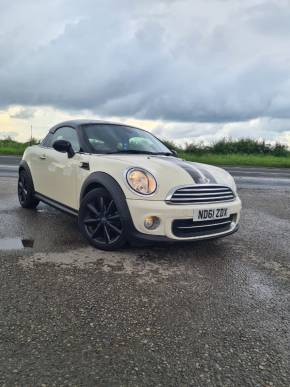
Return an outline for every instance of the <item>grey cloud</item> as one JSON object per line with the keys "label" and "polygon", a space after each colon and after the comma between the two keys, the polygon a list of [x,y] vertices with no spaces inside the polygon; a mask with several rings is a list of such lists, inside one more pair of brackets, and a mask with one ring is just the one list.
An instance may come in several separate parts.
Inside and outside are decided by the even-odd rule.
{"label": "grey cloud", "polygon": [[[154,0],[133,2],[128,0],[121,2],[114,0],[71,2],[67,0],[54,0],[46,3],[33,0],[28,0],[26,9],[20,0],[16,0],[11,4],[5,3],[4,13],[0,17],[3,32],[0,37],[0,106],[19,104],[28,106],[47,105],[62,109],[75,110],[87,109],[99,115],[159,119],[166,121],[216,123],[244,121],[259,117],[290,118],[290,78],[289,67],[290,55],[289,36],[277,33],[276,28],[280,21],[285,26],[285,15],[290,13],[289,3],[282,1],[277,12],[271,12],[277,8],[277,1],[265,1],[253,7],[253,1],[184,0],[180,1]],[[267,36],[260,32],[267,27]],[[15,10],[20,11],[14,19]]]}
{"label": "grey cloud", "polygon": [[171,139],[181,143],[188,141],[193,141],[197,142],[202,141],[211,142],[223,138],[239,138],[244,137],[265,139],[275,141],[280,141],[281,138],[289,136],[290,132],[290,119],[279,119],[261,118],[255,120],[231,123],[173,123],[161,125],[157,125],[153,130],[153,133],[163,139]]}
{"label": "grey cloud", "polygon": [[278,1],[264,1],[263,3],[250,7],[251,11],[247,17],[250,24],[254,29],[262,34],[265,34],[269,37],[274,36],[278,37],[282,35],[282,37],[290,34],[290,22],[289,24],[290,13],[289,0],[280,0]]}

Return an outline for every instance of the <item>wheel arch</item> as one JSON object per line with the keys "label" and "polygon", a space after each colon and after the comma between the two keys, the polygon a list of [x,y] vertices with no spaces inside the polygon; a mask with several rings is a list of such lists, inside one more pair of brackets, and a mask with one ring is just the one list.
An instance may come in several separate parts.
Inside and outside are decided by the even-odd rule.
{"label": "wheel arch", "polygon": [[92,181],[87,184],[86,184],[85,188],[83,185],[80,196],[80,202],[86,195],[87,194],[94,189],[99,188],[106,188],[103,184],[97,181]]}
{"label": "wheel arch", "polygon": [[27,162],[25,160],[21,160],[20,164],[19,165],[19,171],[21,170],[25,170],[29,172],[30,174],[30,169]]}
{"label": "wheel arch", "polygon": [[124,192],[119,184],[113,177],[108,174],[104,172],[94,172],[86,178],[82,186],[80,194],[80,206],[82,200],[87,193],[96,188],[102,188],[106,189],[113,198],[117,206],[122,211],[122,215],[126,222],[127,231],[131,231],[134,227],[133,228],[133,223]]}
{"label": "wheel arch", "polygon": [[19,172],[23,170],[28,171],[29,171],[30,174],[30,170],[28,165],[26,161],[25,160],[21,160],[20,164],[19,165],[18,170]]}
{"label": "wheel arch", "polygon": [[33,186],[33,191],[35,191],[34,184],[32,176],[31,171],[28,164],[25,160],[21,160],[20,165],[19,163],[18,173],[20,174],[21,171],[25,171],[28,175],[31,180],[32,188]]}
{"label": "wheel arch", "polygon": [[117,181],[111,176],[108,174],[104,172],[94,172],[88,176],[84,182],[81,189],[80,196],[80,202],[81,202],[85,195],[92,190],[96,188],[105,188],[112,196],[116,196],[116,195],[120,196],[126,203],[126,199],[123,191],[121,187]]}

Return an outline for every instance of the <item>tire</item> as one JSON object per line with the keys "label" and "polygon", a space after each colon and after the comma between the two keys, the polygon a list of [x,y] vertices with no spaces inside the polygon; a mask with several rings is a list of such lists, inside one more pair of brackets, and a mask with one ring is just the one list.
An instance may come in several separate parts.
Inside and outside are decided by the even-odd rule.
{"label": "tire", "polygon": [[35,195],[33,182],[31,176],[25,170],[21,170],[19,173],[18,186],[18,197],[20,205],[24,208],[33,209],[35,209],[39,203],[39,200],[35,198]]}
{"label": "tire", "polygon": [[127,241],[125,222],[124,216],[122,216],[122,209],[117,206],[115,200],[105,188],[96,188],[86,194],[86,195],[81,202],[79,214],[79,227],[82,233],[92,246],[102,250],[107,250],[107,251],[119,249],[125,245]]}

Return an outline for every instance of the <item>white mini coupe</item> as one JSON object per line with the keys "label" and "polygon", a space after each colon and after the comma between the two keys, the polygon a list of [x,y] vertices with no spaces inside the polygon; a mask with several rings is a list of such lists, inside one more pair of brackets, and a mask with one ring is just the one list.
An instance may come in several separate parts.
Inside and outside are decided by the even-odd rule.
{"label": "white mini coupe", "polygon": [[238,230],[241,206],[234,180],[229,173],[220,168],[198,163],[185,161],[177,158],[175,153],[154,136],[146,131],[126,125],[96,121],[75,120],[61,123],[53,127],[40,144],[27,148],[19,167],[18,195],[21,206],[25,208],[35,208],[40,201],[78,217],[78,221],[81,232],[93,246],[106,250],[118,249],[128,242],[136,240],[151,241],[189,241],[221,237],[231,234]]}

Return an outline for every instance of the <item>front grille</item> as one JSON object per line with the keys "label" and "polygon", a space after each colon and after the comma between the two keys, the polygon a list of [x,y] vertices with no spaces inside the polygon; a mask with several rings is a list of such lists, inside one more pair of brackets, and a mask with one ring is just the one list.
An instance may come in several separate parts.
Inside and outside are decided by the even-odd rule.
{"label": "front grille", "polygon": [[166,199],[166,203],[183,204],[188,204],[207,203],[232,201],[235,197],[234,193],[230,188],[226,186],[214,185],[194,185],[192,186],[186,186],[178,189],[171,195]]}
{"label": "front grille", "polygon": [[194,221],[191,219],[186,219],[174,220],[172,224],[172,231],[175,236],[183,238],[205,236],[209,236],[214,234],[221,233],[231,230],[231,224],[234,219],[235,215],[231,215],[230,217],[221,219],[202,221]]}

